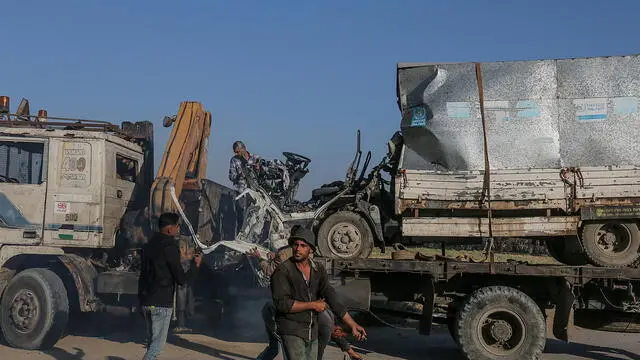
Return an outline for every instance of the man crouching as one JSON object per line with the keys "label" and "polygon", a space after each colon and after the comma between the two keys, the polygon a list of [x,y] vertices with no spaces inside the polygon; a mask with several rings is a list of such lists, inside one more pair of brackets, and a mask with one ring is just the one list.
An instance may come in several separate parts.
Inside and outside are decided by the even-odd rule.
{"label": "man crouching", "polygon": [[286,359],[295,360],[317,360],[318,352],[318,314],[324,311],[327,307],[327,303],[336,316],[352,329],[352,333],[356,339],[361,340],[367,336],[364,328],[357,324],[348,313],[344,305],[339,302],[336,292],[329,284],[328,276],[322,264],[314,262],[310,257],[311,253],[315,251],[315,236],[311,230],[301,227],[293,228],[289,241],[294,256],[281,263],[274,272],[271,278],[271,288],[273,300],[276,311],[276,323],[281,339]]}

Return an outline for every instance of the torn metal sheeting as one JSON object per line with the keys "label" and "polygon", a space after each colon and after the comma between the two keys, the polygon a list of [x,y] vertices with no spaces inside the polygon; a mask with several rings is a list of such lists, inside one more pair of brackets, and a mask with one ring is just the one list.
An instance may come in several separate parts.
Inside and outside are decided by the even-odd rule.
{"label": "torn metal sheeting", "polygon": [[[481,63],[486,115],[488,126],[488,150],[491,169],[580,167],[618,165],[635,165],[640,157],[640,114],[638,107],[640,96],[640,55],[608,57]],[[398,104],[403,115],[401,125],[405,146],[401,168],[419,170],[484,170],[482,123],[474,63],[432,64],[406,64],[398,64],[397,75]]]}

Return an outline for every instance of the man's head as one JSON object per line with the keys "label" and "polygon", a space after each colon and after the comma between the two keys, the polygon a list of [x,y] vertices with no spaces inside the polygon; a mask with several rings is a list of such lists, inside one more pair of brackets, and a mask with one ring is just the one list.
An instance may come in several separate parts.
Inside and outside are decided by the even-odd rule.
{"label": "man's head", "polygon": [[180,216],[175,213],[164,213],[159,216],[158,222],[158,228],[161,233],[166,235],[175,237],[179,234],[180,230]]}
{"label": "man's head", "polygon": [[311,230],[301,226],[297,226],[292,229],[291,234],[289,238],[289,244],[292,248],[293,256],[294,261],[299,262],[306,261],[310,256],[310,255],[316,251],[316,241],[314,233]]}
{"label": "man's head", "polygon": [[245,144],[241,141],[235,141],[233,144],[233,151],[236,155],[241,156],[245,156],[245,155],[247,152]]}

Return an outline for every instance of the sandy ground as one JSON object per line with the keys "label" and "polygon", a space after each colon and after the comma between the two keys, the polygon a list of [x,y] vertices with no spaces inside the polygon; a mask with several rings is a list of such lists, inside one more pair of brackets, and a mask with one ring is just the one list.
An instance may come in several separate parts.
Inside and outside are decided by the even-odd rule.
{"label": "sandy ground", "polygon": [[[19,350],[0,345],[0,359],[59,360],[121,360],[140,359],[144,351],[141,344],[143,330],[141,322],[135,317],[117,316],[113,314],[87,316],[70,328],[70,334],[61,340],[54,349],[44,352]],[[206,326],[206,332],[171,336],[161,358],[165,360],[172,359],[180,360],[205,359],[239,360],[252,359],[264,348],[266,339],[258,316],[259,308],[256,304],[243,304],[242,308],[246,310],[240,315],[233,316],[216,325]],[[430,337],[420,335],[414,330],[404,330],[387,327],[368,326],[369,338],[365,343],[353,343],[368,360],[389,360],[396,359],[413,360],[448,359],[461,360],[461,356],[445,328],[438,326]],[[567,344],[554,339],[548,339],[544,359],[591,359],[602,360],[625,359],[640,359],[640,334],[603,333],[576,328],[572,336],[572,343]],[[331,347],[324,358],[342,360],[343,356],[337,348]],[[234,327],[222,327],[226,323],[234,324]]]}

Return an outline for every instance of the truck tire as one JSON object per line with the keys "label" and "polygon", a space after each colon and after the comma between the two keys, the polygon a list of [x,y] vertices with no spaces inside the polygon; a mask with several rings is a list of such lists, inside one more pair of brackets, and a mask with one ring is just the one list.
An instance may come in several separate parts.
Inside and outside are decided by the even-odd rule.
{"label": "truck tire", "polygon": [[470,360],[523,359],[540,359],[546,343],[546,324],[545,319],[539,307],[529,296],[514,288],[502,286],[491,286],[479,289],[469,296],[459,310],[456,321],[456,332],[458,336],[459,347],[465,356]]}
{"label": "truck tire", "polygon": [[374,244],[373,233],[366,220],[357,213],[348,211],[339,211],[329,216],[321,225],[318,231],[318,249],[321,255],[326,257],[344,259],[367,258],[371,253]]}
{"label": "truck tire", "polygon": [[62,336],[67,325],[69,314],[69,304],[66,289],[61,279],[51,270],[39,268],[23,270],[14,277],[4,291],[0,304],[0,325],[4,339],[12,347],[31,350],[52,348]]}
{"label": "truck tire", "polygon": [[639,258],[640,238],[640,231],[635,223],[615,221],[605,223],[589,223],[584,226],[582,230],[582,241],[585,252],[590,261],[593,265],[605,267],[624,267],[632,265]]}

